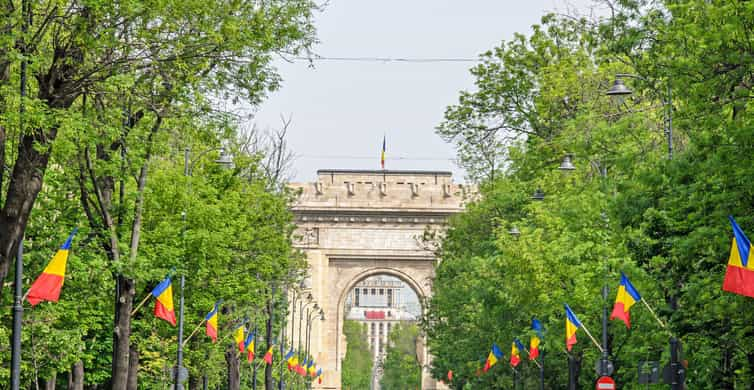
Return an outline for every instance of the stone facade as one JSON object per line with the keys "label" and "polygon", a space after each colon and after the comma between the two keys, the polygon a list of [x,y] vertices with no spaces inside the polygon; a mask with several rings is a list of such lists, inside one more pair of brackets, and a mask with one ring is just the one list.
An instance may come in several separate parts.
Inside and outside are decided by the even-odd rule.
{"label": "stone facade", "polygon": [[[325,313],[325,321],[316,321],[312,327],[311,346],[315,360],[323,370],[323,383],[313,388],[340,389],[341,362],[345,355],[346,343],[342,331],[346,296],[356,284],[373,275],[390,275],[398,278],[415,291],[421,301],[430,296],[436,260],[431,250],[423,246],[420,238],[426,230],[442,231],[449,216],[462,210],[464,202],[474,193],[466,186],[453,183],[450,172],[404,171],[319,170],[316,183],[295,183],[290,186],[299,192],[297,202],[293,209],[298,227],[295,244],[306,253],[309,264],[311,293]],[[428,376],[429,354],[425,347],[421,347],[420,358],[423,368],[423,389],[441,388]]]}

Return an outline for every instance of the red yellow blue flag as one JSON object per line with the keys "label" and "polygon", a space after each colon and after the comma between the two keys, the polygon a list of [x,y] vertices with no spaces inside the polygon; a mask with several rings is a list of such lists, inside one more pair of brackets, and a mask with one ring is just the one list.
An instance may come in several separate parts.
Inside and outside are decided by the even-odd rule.
{"label": "red yellow blue flag", "polygon": [[530,360],[534,360],[538,357],[540,352],[539,347],[541,341],[543,329],[541,323],[538,319],[534,318],[532,321],[531,329],[535,331],[535,335],[531,337],[530,341],[529,358]]}
{"label": "red yellow blue flag", "polygon": [[512,344],[511,351],[511,355],[510,362],[511,366],[516,367],[521,361],[520,355],[520,351],[524,349],[524,347],[521,342],[517,339],[514,339],[514,341]]}
{"label": "red yellow blue flag", "polygon": [[154,313],[155,316],[164,320],[176,327],[176,320],[174,308],[172,288],[172,283],[170,277],[168,276],[152,290],[151,295],[156,298],[155,302]]}
{"label": "red yellow blue flag", "polygon": [[493,343],[491,350],[486,360],[483,371],[486,372],[493,366],[501,359],[503,358],[503,354],[497,345]]}
{"label": "red yellow blue flag", "polygon": [[754,298],[754,262],[750,261],[751,243],[743,231],[732,216],[728,216],[735,236],[732,241],[731,249],[722,289],[729,292]]}
{"label": "red yellow blue flag", "polygon": [[626,276],[626,275],[621,272],[621,279],[613,310],[610,319],[618,318],[624,322],[627,328],[630,328],[630,315],[629,310],[635,303],[641,300],[641,296]]}
{"label": "red yellow blue flag", "polygon": [[208,313],[205,317],[206,325],[206,334],[212,339],[213,343],[217,341],[218,331],[218,307],[220,302],[218,301],[214,306],[212,311]]}
{"label": "red yellow blue flag", "polygon": [[64,282],[67,261],[71,247],[72,240],[78,229],[74,229],[68,238],[56,253],[43,271],[30,287],[27,293],[27,300],[33,306],[43,301],[57,302]]}
{"label": "red yellow blue flag", "polygon": [[577,343],[576,334],[577,330],[582,326],[578,319],[567,304],[565,304],[566,318],[566,342],[567,350],[570,351],[573,345]]}
{"label": "red yellow blue flag", "polygon": [[247,354],[247,361],[249,362],[253,361],[253,360],[255,356],[255,333],[256,332],[252,331],[247,334],[246,339],[244,343],[244,347],[246,348]]}
{"label": "red yellow blue flag", "polygon": [[273,351],[274,345],[270,345],[269,349],[268,350],[264,356],[263,359],[268,365],[271,365],[272,364],[273,356]]}
{"label": "red yellow blue flag", "polygon": [[235,329],[233,337],[241,353],[244,352],[245,344],[245,330],[244,323],[243,323]]}

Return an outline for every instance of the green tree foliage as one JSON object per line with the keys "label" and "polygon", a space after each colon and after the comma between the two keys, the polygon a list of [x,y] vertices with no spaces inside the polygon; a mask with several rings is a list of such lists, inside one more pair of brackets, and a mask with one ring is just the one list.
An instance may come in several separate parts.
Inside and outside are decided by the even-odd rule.
{"label": "green tree foliage", "polygon": [[[174,299],[178,306],[178,275],[186,275],[186,333],[192,331],[217,299],[225,299],[220,326],[221,335],[246,319],[261,325],[270,314],[263,308],[270,302],[276,311],[275,332],[286,306],[280,293],[304,265],[301,257],[291,248],[292,220],[288,208],[291,197],[261,166],[265,156],[245,150],[238,117],[215,109],[218,99],[255,105],[281,82],[271,63],[274,53],[299,53],[315,40],[311,17],[316,5],[309,0],[121,3],[106,1],[47,1],[5,1],[0,16],[0,154],[0,279],[5,279],[19,238],[25,235],[25,288],[39,273],[74,226],[81,228],[74,242],[61,302],[27,309],[23,339],[23,384],[71,375],[72,382],[117,389],[158,387],[170,382],[170,367],[175,363],[176,329],[152,316],[153,301],[131,316],[131,309],[173,269]],[[206,374],[212,386],[226,382],[224,353],[230,340],[226,338],[211,346],[201,332],[186,345],[185,362],[193,381]],[[222,143],[235,158],[235,168],[224,171],[212,163]],[[27,95],[22,119],[19,89],[22,57],[27,63]],[[0,380],[7,384],[10,350],[0,348]],[[0,336],[9,338],[10,311],[0,313]],[[190,148],[191,177],[184,176],[183,148]],[[0,300],[8,307],[13,299],[5,288]],[[258,349],[267,347],[258,336]]]}
{"label": "green tree foliage", "polygon": [[342,364],[341,382],[344,389],[368,389],[371,385],[373,362],[373,355],[369,347],[367,336],[367,330],[365,326],[356,321],[350,320],[345,320],[343,327],[343,332],[346,338],[347,345],[346,354]]}
{"label": "green tree foliage", "polygon": [[389,337],[389,343],[386,351],[386,355],[382,364],[383,373],[380,383],[381,388],[387,390],[394,390],[417,389],[421,387],[421,368],[417,361],[417,353],[416,348],[419,331],[418,327],[414,324],[398,324],[392,328]]}
{"label": "green tree foliage", "polygon": [[[449,107],[437,132],[456,143],[470,177],[480,179],[480,197],[452,220],[442,248],[426,326],[434,359],[433,376],[441,379],[452,368],[456,389],[469,384],[485,388],[511,386],[511,371],[506,364],[514,336],[528,342],[532,316],[543,320],[548,387],[556,388],[567,382],[563,303],[567,303],[599,340],[603,283],[611,288],[607,303],[611,308],[622,270],[670,327],[664,331],[641,303],[631,310],[631,330],[618,321],[611,322],[609,344],[617,382],[624,388],[639,388],[636,379],[637,360],[668,360],[667,341],[671,332],[683,341],[690,388],[750,388],[754,382],[752,313],[744,309],[752,299],[720,291],[731,238],[726,216],[732,213],[747,232],[753,232],[751,181],[752,95],[750,79],[754,68],[750,54],[753,7],[747,1],[663,1],[657,2],[627,1],[616,3],[609,18],[591,21],[549,15],[527,37],[519,36],[482,56],[482,63],[471,70],[477,79],[475,92],[462,92],[459,104]],[[580,387],[591,387],[599,352],[581,330],[572,353],[581,363]],[[604,95],[616,73],[635,73],[639,78],[623,78],[634,94],[617,105]],[[674,159],[668,161],[662,108],[672,92]],[[506,352],[506,360],[486,374],[476,375],[494,341]],[[526,360],[520,367],[525,388],[535,388],[538,368]],[[576,170],[567,175],[556,170],[564,154],[572,153]],[[532,201],[531,194],[539,187],[547,194],[543,202]],[[514,225],[522,232],[517,238],[507,233]]]}

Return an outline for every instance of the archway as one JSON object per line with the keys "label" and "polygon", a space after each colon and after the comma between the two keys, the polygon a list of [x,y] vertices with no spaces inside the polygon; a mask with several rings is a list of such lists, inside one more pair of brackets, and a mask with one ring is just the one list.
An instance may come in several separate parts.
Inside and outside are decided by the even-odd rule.
{"label": "archway", "polygon": [[[346,295],[360,282],[374,275],[387,275],[398,278],[417,294],[421,303],[431,295],[436,260],[432,249],[422,244],[421,238],[427,230],[442,231],[449,216],[462,210],[468,188],[452,183],[450,172],[394,171],[361,171],[327,170],[318,172],[318,182],[291,185],[300,194],[293,210],[298,228],[296,245],[305,252],[309,264],[310,278],[309,291],[324,313],[325,320],[316,322],[311,332],[313,357],[324,372],[323,383],[313,387],[324,389],[341,389],[340,378],[344,354],[343,321]],[[422,389],[445,388],[436,386],[429,376],[429,355],[422,344]]]}

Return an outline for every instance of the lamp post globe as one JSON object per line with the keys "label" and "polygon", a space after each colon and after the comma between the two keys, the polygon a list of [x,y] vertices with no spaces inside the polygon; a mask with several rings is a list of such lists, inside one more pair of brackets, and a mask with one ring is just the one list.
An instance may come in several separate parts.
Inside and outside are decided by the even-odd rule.
{"label": "lamp post globe", "polygon": [[558,168],[561,171],[572,171],[576,169],[572,162],[572,154],[566,154]]}
{"label": "lamp post globe", "polygon": [[605,95],[612,97],[626,97],[634,92],[628,88],[623,82],[623,79],[617,78],[613,82],[613,86],[605,92]]}

